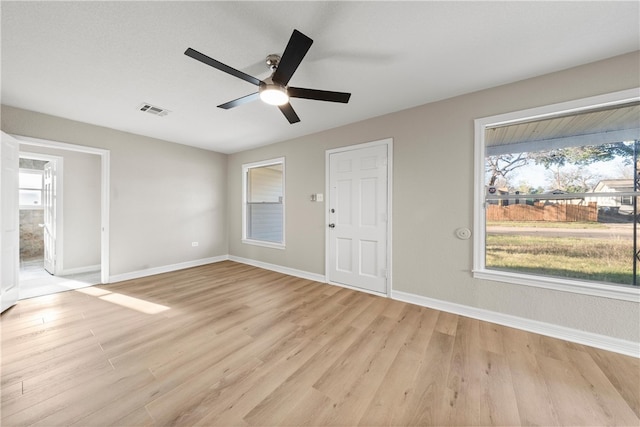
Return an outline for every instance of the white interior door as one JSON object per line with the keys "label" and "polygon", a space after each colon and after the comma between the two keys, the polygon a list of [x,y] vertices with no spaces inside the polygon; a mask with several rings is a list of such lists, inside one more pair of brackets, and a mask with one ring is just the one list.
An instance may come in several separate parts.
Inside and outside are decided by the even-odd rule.
{"label": "white interior door", "polygon": [[51,274],[55,274],[56,256],[56,164],[53,160],[44,165],[43,182],[43,198],[44,220],[44,269]]}
{"label": "white interior door", "polygon": [[0,190],[2,203],[0,211],[0,313],[17,303],[19,295],[19,244],[18,189],[19,159],[19,142],[12,137],[2,132],[0,148]]}
{"label": "white interior door", "polygon": [[383,144],[345,151],[329,153],[329,180],[328,251],[327,274],[329,282],[339,283],[378,293],[387,293],[387,282],[388,186],[387,145]]}

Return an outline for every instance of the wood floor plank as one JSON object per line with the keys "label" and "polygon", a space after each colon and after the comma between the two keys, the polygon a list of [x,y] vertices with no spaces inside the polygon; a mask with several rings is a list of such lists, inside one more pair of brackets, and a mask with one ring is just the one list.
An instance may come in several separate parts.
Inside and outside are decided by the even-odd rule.
{"label": "wood floor plank", "polygon": [[[529,333],[511,328],[503,328],[504,341],[509,343],[508,350],[506,356],[511,372],[512,381],[521,422],[525,425],[551,426],[561,424],[549,389],[538,363],[534,350],[529,346]],[[531,396],[537,396],[533,400]]]}
{"label": "wood floor plank", "polygon": [[625,401],[634,412],[636,417],[640,418],[640,359],[599,350],[598,349],[586,347],[585,349],[591,356],[595,362]]}
{"label": "wood floor plank", "polygon": [[572,365],[588,385],[586,390],[590,392],[595,406],[596,404],[601,408],[596,411],[607,416],[606,425],[632,425],[638,422],[638,418],[632,409],[622,397],[609,379],[599,367],[587,351],[569,350],[568,355]]}
{"label": "wood floor plank", "polygon": [[392,426],[403,422],[405,414],[409,409],[409,405],[416,391],[415,377],[422,364],[422,355],[403,347],[398,353],[375,394],[359,423],[363,426],[385,425]]}
{"label": "wood floor plank", "polygon": [[[252,425],[261,425],[267,422],[278,424],[283,423],[287,418],[290,422],[298,416],[291,416],[292,407],[291,402],[296,400],[300,396],[314,389],[313,384],[324,374],[329,370],[334,361],[341,357],[360,335],[360,331],[352,327],[344,328],[341,334],[335,335],[306,362],[290,376],[277,388],[247,414],[243,419]],[[316,413],[320,413],[322,408],[316,408]],[[320,393],[313,393],[314,398]],[[329,399],[323,397],[323,402]]]}
{"label": "wood floor plank", "polygon": [[408,401],[399,422],[408,426],[447,425],[446,420],[449,414],[450,401],[447,394],[447,380],[451,367],[455,337],[445,333],[434,331],[431,337],[414,381],[414,392],[408,395]]}
{"label": "wood floor plank", "polygon": [[[26,300],[1,315],[0,423],[4,426],[235,426],[357,426],[498,425],[640,425],[640,360],[461,316],[227,261],[168,273]],[[142,309],[152,304],[163,305],[164,310],[150,314]],[[120,305],[117,298],[137,303]]]}

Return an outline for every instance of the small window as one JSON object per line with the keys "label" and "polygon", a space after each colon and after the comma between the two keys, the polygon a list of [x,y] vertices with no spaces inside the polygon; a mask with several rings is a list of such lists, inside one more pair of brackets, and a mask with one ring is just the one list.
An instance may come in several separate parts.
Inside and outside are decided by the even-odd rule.
{"label": "small window", "polygon": [[247,164],[243,165],[243,242],[258,245],[282,249],[285,245],[284,232],[285,165],[284,158],[280,158],[267,161]]}
{"label": "small window", "polygon": [[19,169],[19,202],[20,208],[25,209],[42,208],[43,182],[43,171],[39,170],[23,169]]}
{"label": "small window", "polygon": [[474,255],[474,277],[597,295],[625,298],[638,293],[628,288],[640,286],[640,245],[633,239],[638,227],[634,202],[640,195],[636,182],[640,175],[640,102],[636,94],[621,93],[476,120],[476,235]]}

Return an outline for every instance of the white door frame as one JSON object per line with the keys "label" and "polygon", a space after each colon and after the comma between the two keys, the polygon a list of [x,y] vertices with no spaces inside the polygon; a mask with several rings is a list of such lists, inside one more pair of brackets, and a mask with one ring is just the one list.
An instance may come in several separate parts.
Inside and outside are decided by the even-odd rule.
{"label": "white door frame", "polygon": [[101,159],[101,283],[105,284],[109,282],[109,205],[110,183],[110,150],[55,141],[16,135],[11,135],[22,144],[33,146],[58,149],[79,152],[89,154],[99,155]]}
{"label": "white door frame", "polygon": [[328,283],[364,292],[380,295],[380,293],[366,290],[362,288],[349,286],[341,283],[334,283],[329,280],[330,240],[330,231],[329,227],[330,219],[329,205],[330,191],[330,155],[337,153],[384,145],[387,147],[387,235],[386,243],[387,255],[387,283],[386,296],[390,298],[392,291],[392,284],[393,280],[392,267],[392,201],[393,179],[393,138],[387,138],[385,139],[327,150],[325,153],[325,208],[325,277]]}
{"label": "white door frame", "polygon": [[56,166],[55,170],[56,178],[55,182],[56,188],[56,194],[55,225],[56,234],[55,245],[55,264],[54,275],[60,275],[64,264],[63,244],[63,209],[64,199],[63,195],[64,169],[64,157],[23,151],[19,151],[19,158],[47,161],[50,162],[55,162]]}
{"label": "white door frame", "polygon": [[2,139],[0,143],[0,193],[2,197],[2,202],[0,209],[0,313],[17,304],[19,297],[19,218],[18,203],[19,157],[19,142],[9,135],[2,132]]}

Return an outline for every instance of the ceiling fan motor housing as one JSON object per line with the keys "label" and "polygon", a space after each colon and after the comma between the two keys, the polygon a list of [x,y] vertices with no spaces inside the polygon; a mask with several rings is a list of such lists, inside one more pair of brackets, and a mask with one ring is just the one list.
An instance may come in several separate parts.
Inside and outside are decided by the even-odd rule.
{"label": "ceiling fan motor housing", "polygon": [[275,71],[281,59],[281,56],[276,54],[271,54],[266,57],[266,63],[272,71]]}

